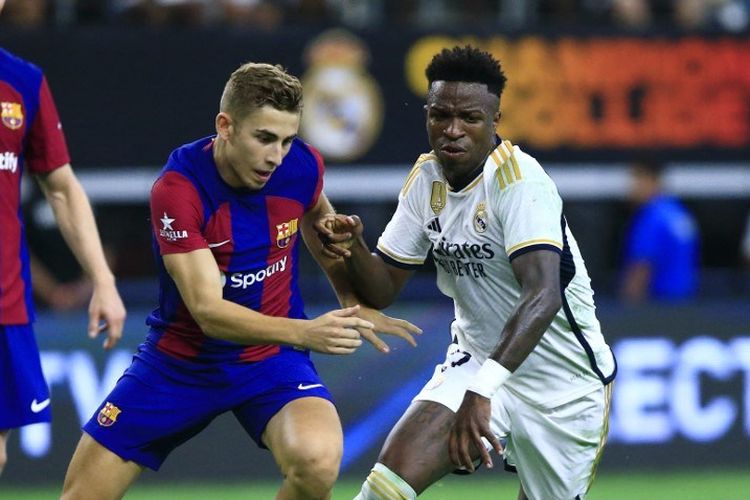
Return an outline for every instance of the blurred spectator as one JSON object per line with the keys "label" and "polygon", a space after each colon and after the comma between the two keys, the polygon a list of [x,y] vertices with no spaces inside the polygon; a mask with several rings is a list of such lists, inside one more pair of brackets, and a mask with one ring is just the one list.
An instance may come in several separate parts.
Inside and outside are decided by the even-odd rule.
{"label": "blurred spectator", "polygon": [[5,7],[3,13],[3,22],[26,29],[38,28],[45,25],[50,14],[51,4],[46,0],[6,0]]}
{"label": "blurred spectator", "polygon": [[111,7],[113,16],[117,19],[138,23],[145,23],[157,26],[198,26],[206,23],[211,16],[207,15],[212,11],[213,2],[209,0],[113,0]]}
{"label": "blurred spectator", "polygon": [[34,296],[42,305],[54,310],[63,311],[73,309],[84,308],[88,303],[94,288],[88,279],[82,276],[74,281],[66,282],[59,281],[49,269],[34,254],[30,254],[30,266],[32,275],[33,289]]}
{"label": "blurred spectator", "polygon": [[625,245],[624,269],[620,294],[625,301],[634,303],[649,299],[665,301],[676,301],[693,297],[697,288],[699,243],[697,225],[693,217],[677,199],[664,193],[662,189],[662,166],[654,161],[642,160],[634,163],[631,168],[632,183],[630,197],[636,208],[628,229]]}
{"label": "blurred spectator", "polygon": [[647,28],[653,23],[653,17],[652,4],[647,0],[612,0],[611,13],[613,19],[616,24],[624,28],[640,30]]}
{"label": "blurred spectator", "polygon": [[224,22],[229,25],[240,27],[259,27],[269,30],[273,29],[281,25],[284,20],[284,9],[275,2],[260,0],[220,0],[221,7],[222,11],[221,15]]}

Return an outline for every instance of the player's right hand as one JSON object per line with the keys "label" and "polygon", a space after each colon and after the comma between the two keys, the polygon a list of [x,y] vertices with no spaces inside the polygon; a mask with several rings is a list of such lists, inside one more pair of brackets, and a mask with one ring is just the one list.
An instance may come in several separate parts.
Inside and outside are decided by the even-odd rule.
{"label": "player's right hand", "polygon": [[363,338],[372,344],[375,348],[384,353],[390,352],[390,347],[375,334],[377,333],[388,334],[400,337],[414,347],[417,345],[413,335],[419,335],[423,332],[419,327],[405,320],[388,316],[377,310],[366,306],[360,306],[359,317],[369,321],[374,325],[374,329],[360,329],[360,333]]}
{"label": "player's right hand", "polygon": [[358,328],[373,329],[374,324],[356,316],[359,311],[359,304],[351,307],[334,310],[308,321],[302,336],[302,345],[306,348],[318,352],[328,354],[352,354],[362,343]]}
{"label": "player's right hand", "polygon": [[363,233],[363,224],[360,218],[355,215],[332,214],[324,216],[313,223],[313,227],[316,231],[323,245],[323,254],[331,258],[337,259],[343,257],[351,257],[350,249],[356,239],[360,237]]}

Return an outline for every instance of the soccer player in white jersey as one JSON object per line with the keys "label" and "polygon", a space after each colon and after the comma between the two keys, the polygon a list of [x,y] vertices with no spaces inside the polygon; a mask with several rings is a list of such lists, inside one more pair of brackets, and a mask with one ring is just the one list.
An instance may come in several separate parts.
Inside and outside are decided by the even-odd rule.
{"label": "soccer player in white jersey", "polygon": [[517,471],[521,483],[520,500],[584,499],[592,481],[607,434],[611,383],[616,370],[614,357],[603,337],[594,312],[593,291],[579,250],[562,213],[562,202],[555,185],[535,159],[495,134],[500,118],[500,99],[506,80],[498,61],[486,52],[470,47],[458,47],[436,54],[426,71],[430,87],[425,111],[431,152],[420,156],[404,183],[396,212],[378,241],[376,252],[371,254],[362,236],[363,225],[357,216],[331,215],[316,225],[329,257],[343,257],[360,295],[379,309],[390,305],[414,271],[432,252],[439,289],[454,300],[455,314],[447,356],[388,436],[376,464],[363,485],[358,499],[411,499],[445,475],[457,469],[472,473],[479,460],[492,468],[492,449],[502,455],[506,468]]}

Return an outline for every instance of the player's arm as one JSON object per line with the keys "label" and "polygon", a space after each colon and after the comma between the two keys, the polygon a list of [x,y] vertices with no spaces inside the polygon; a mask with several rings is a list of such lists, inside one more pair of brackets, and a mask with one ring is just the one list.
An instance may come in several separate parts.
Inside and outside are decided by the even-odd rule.
{"label": "player's arm", "polygon": [[515,276],[522,288],[520,298],[504,327],[500,342],[490,357],[511,372],[516,370],[536,346],[562,305],[559,280],[560,268],[560,254],[549,250],[537,250],[516,257],[511,263]]}
{"label": "player's arm", "polygon": [[626,302],[633,303],[641,302],[647,297],[651,278],[651,264],[647,261],[640,261],[629,264],[624,274],[621,292],[621,296]]}
{"label": "player's arm", "polygon": [[174,281],[186,306],[205,335],[246,345],[261,344],[287,344],[329,354],[348,354],[354,352],[361,342],[357,328],[372,328],[372,323],[356,317],[358,306],[332,311],[312,320],[306,320],[267,316],[223,298],[219,267],[209,249],[199,249],[188,252],[162,255],[165,266]]}
{"label": "player's arm", "polygon": [[319,237],[323,242],[323,254],[337,261],[343,257],[354,291],[365,301],[380,310],[391,305],[413,273],[412,269],[403,269],[385,262],[381,256],[371,252],[363,236],[363,224],[359,216],[335,214],[318,220],[314,225]]}
{"label": "player's arm", "polygon": [[50,172],[37,175],[38,182],[53,211],[63,237],[93,285],[93,292],[89,308],[89,336],[94,337],[103,330],[108,330],[108,336],[104,344],[105,349],[112,348],[121,337],[126,312],[115,285],[115,279],[105,259],[92,209],[86,194],[74,174],[71,165],[67,164]]}
{"label": "player's arm", "polygon": [[[327,217],[333,217],[335,212],[327,197],[322,192],[315,206],[304,215],[301,224],[302,235],[308,249],[316,261],[325,272],[338,298],[341,305],[345,307],[360,303],[360,299],[352,287],[352,281],[356,281],[356,277],[351,276],[346,264],[340,259],[326,258],[325,248],[318,236],[317,223]],[[387,344],[378,338],[374,332],[378,332],[398,336],[404,339],[412,345],[417,346],[412,335],[421,333],[421,329],[407,321],[385,315],[374,309],[363,305],[357,315],[371,322],[375,325],[374,329],[365,329],[359,330],[363,337],[384,353],[389,351]]]}
{"label": "player's arm", "polygon": [[323,246],[318,238],[314,225],[316,221],[334,213],[334,209],[324,193],[321,193],[315,205],[303,215],[301,222],[301,230],[304,242],[310,253],[321,268],[326,274],[342,307],[350,306],[360,302],[351,286],[344,263],[340,260],[326,259],[323,254]]}
{"label": "player's arm", "polygon": [[464,466],[473,472],[474,468],[470,451],[471,447],[479,452],[484,463],[491,467],[493,462],[482,442],[481,437],[486,437],[499,454],[502,450],[499,442],[489,429],[490,413],[490,400],[493,394],[522,363],[532,351],[548,328],[561,306],[560,283],[560,254],[550,250],[536,250],[517,256],[511,263],[515,276],[522,288],[520,297],[503,330],[499,344],[475,377],[465,394],[462,404],[457,413],[456,422],[449,439],[449,452],[453,463]]}

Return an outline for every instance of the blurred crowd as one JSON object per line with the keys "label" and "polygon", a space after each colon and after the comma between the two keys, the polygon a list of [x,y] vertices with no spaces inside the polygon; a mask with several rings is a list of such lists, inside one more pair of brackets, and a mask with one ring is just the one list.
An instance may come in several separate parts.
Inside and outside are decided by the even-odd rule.
{"label": "blurred crowd", "polygon": [[407,25],[430,28],[469,25],[500,26],[508,28],[530,28],[552,25],[592,25],[629,30],[644,30],[654,26],[692,31],[701,30],[743,31],[747,29],[750,16],[750,0],[8,0],[2,23],[31,29],[55,25],[129,23],[159,26],[189,26],[193,27],[227,25],[240,28],[273,30],[279,27],[298,24],[326,25],[341,24],[356,28],[364,28],[382,25]]}

